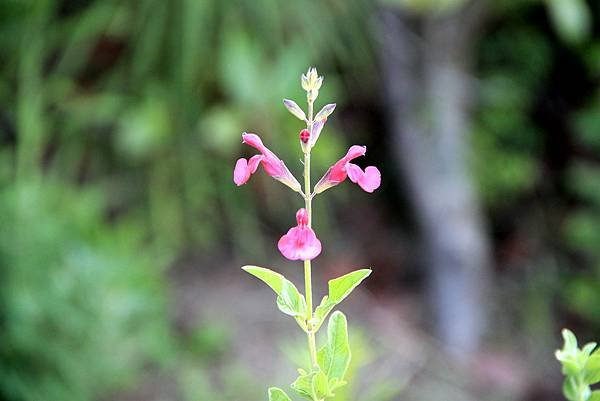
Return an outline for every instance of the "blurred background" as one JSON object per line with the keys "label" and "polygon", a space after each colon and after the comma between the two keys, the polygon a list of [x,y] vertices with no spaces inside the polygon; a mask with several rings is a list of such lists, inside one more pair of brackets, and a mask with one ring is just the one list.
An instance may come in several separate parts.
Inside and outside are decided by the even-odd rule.
{"label": "blurred background", "polygon": [[238,268],[246,263],[271,267],[301,284],[301,267],[278,254],[275,241],[292,226],[301,199],[260,171],[240,189],[231,182],[235,160],[254,153],[239,140],[242,131],[257,132],[300,178],[299,122],[282,107],[283,97],[305,104],[299,75],[312,65],[326,78],[316,107],[332,102],[338,104],[313,153],[313,177],[317,178],[353,144],[365,144],[369,153],[357,163],[380,167],[383,186],[371,196],[348,182],[314,199],[315,228],[325,248],[315,264],[316,297],[324,295],[328,279],[371,265],[375,274],[342,306],[350,318],[353,352],[350,385],[337,394],[336,401],[463,400],[561,400],[561,375],[552,352],[560,346],[559,328],[570,327],[583,341],[600,340],[600,3],[592,0],[302,0],[285,2],[274,0],[0,0],[0,400],[13,401],[241,401],[265,400],[267,385],[286,387],[295,379],[295,367],[306,364],[305,339],[293,320],[278,313],[270,290]]}

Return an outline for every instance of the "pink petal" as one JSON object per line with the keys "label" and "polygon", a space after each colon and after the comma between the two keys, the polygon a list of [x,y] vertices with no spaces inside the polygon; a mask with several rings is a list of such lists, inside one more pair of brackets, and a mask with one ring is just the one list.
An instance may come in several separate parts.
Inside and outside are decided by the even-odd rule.
{"label": "pink petal", "polygon": [[[261,139],[258,135],[251,133],[242,133],[242,142],[258,150],[262,153],[262,158],[261,160],[267,174],[273,177],[279,177],[284,176],[287,169],[282,161],[271,151],[264,145]],[[256,170],[255,167],[253,172]]]}
{"label": "pink petal", "polygon": [[361,156],[364,156],[366,152],[366,146],[352,145],[354,146],[351,146],[347,153],[344,157],[343,159],[347,162]]}
{"label": "pink petal", "polygon": [[248,144],[250,146],[262,152],[265,148],[264,144],[263,144],[261,139],[258,135],[251,133],[243,133],[242,136],[242,143]]}
{"label": "pink petal", "polygon": [[251,157],[248,162],[248,169],[250,173],[250,174],[254,174],[256,171],[258,167],[260,162],[263,160],[264,156],[260,155],[256,155],[252,157]]}
{"label": "pink petal", "polygon": [[283,255],[285,257],[290,260],[311,260],[317,257],[321,252],[321,244],[313,230],[307,227],[293,227],[283,236],[281,238],[278,243],[278,249]]}
{"label": "pink petal", "polygon": [[381,173],[375,166],[370,166],[365,169],[365,173],[361,180],[359,180],[359,184],[364,191],[371,193],[376,190],[380,186],[381,182]]}
{"label": "pink petal", "polygon": [[332,166],[329,175],[329,180],[335,182],[334,186],[335,185],[342,182],[346,179],[347,175],[346,169],[348,162],[358,157],[363,156],[366,152],[366,146],[352,145],[354,146],[350,147],[346,155]]}
{"label": "pink petal", "polygon": [[238,186],[245,184],[248,180],[251,174],[248,168],[248,162],[245,158],[241,158],[237,160],[234,170],[234,175],[233,179],[235,184]]}
{"label": "pink petal", "polygon": [[379,187],[381,182],[381,176],[380,172],[376,167],[372,166],[367,167],[363,173],[361,168],[349,162],[346,168],[348,173],[349,178],[354,182],[358,184],[361,188],[367,192],[371,193]]}
{"label": "pink petal", "polygon": [[288,170],[283,161],[279,159],[273,155],[265,155],[262,160],[262,164],[265,171],[268,175],[275,178],[282,177],[286,175]]}
{"label": "pink petal", "polygon": [[234,183],[238,186],[245,184],[249,179],[251,175],[255,173],[261,160],[263,159],[263,155],[256,155],[251,157],[249,161],[243,158],[238,159],[235,166],[234,171]]}
{"label": "pink petal", "polygon": [[347,163],[346,167],[346,171],[348,176],[352,182],[356,183],[360,182],[359,181],[364,175],[365,174],[360,167],[352,163]]}

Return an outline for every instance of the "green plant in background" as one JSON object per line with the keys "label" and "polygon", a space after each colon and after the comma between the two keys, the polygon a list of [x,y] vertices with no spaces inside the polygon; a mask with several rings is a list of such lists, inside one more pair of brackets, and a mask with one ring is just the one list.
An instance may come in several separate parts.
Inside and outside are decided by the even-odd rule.
{"label": "green plant in background", "polygon": [[[302,88],[306,91],[308,110],[307,114],[292,100],[284,99],[284,105],[294,116],[306,123],[306,128],[299,133],[300,145],[304,155],[304,190],[282,160],[264,145],[258,134],[242,134],[243,142],[258,150],[260,154],[247,159],[241,158],[237,161],[234,172],[234,182],[239,186],[245,184],[261,164],[266,173],[302,196],[305,205],[296,214],[297,226],[290,229],[278,242],[279,251],[289,260],[302,260],[304,265],[305,287],[306,296],[302,295],[293,283],[277,272],[259,266],[243,266],[244,270],[266,283],[277,295],[277,306],[284,313],[293,317],[307,336],[310,366],[297,369],[300,375],[291,386],[301,396],[314,401],[321,401],[335,396],[335,391],[346,384],[345,377],[351,358],[351,352],[348,340],[347,321],[345,315],[339,311],[333,312],[329,319],[326,344],[317,349],[316,333],[334,308],[340,303],[371,273],[371,269],[361,269],[329,281],[329,292],[313,311],[311,268],[311,261],[321,253],[321,244],[312,228],[312,200],[317,195],[349,178],[367,192],[372,192],[380,186],[381,179],[379,170],[372,166],[362,169],[349,161],[365,154],[367,147],[355,145],[351,147],[346,155],[327,170],[325,174],[315,186],[311,188],[311,149],[315,146],[328,117],[335,110],[335,104],[326,104],[315,116],[313,111],[323,80],[313,67],[301,79]],[[274,387],[269,389],[269,401],[286,401],[291,400],[283,390]]]}
{"label": "green plant in background", "polygon": [[566,398],[571,401],[596,401],[600,400],[600,390],[591,390],[590,386],[600,382],[600,350],[596,348],[597,344],[594,342],[588,343],[581,348],[578,348],[576,336],[568,329],[563,329],[562,334],[564,341],[564,345],[562,349],[556,351],[555,355],[562,365],[562,372],[565,376],[563,387],[563,392]]}
{"label": "green plant in background", "polygon": [[166,312],[166,297],[160,261],[143,244],[143,229],[130,223],[109,224],[103,217],[104,199],[98,191],[80,189],[75,191],[59,183],[49,181],[43,184],[24,183],[5,187],[0,193],[0,264],[2,275],[0,290],[0,314],[2,318],[0,336],[0,398],[18,401],[85,401],[95,399],[101,395],[134,384],[144,366],[161,364],[169,357],[173,345]]}

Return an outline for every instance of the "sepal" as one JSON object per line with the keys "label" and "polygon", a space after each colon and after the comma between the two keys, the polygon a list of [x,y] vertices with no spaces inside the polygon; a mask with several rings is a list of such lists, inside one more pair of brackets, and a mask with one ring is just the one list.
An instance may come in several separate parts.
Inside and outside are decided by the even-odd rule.
{"label": "sepal", "polygon": [[306,115],[305,113],[300,107],[297,103],[292,100],[288,99],[283,99],[283,103],[287,110],[292,114],[299,119],[303,121],[306,121]]}
{"label": "sepal", "polygon": [[332,114],[336,107],[336,103],[332,103],[325,105],[317,114],[314,119],[315,122],[322,121],[326,120],[329,116],[330,115]]}

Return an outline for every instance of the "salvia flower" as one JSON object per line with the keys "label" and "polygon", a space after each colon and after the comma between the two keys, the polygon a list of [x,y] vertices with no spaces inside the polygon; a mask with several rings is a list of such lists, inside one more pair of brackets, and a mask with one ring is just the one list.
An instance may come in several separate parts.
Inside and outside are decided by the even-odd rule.
{"label": "salvia flower", "polygon": [[291,173],[282,160],[278,158],[275,154],[266,147],[258,135],[250,133],[242,133],[242,142],[258,150],[262,154],[253,156],[248,160],[241,158],[237,160],[234,171],[234,181],[236,185],[240,186],[244,184],[249,180],[250,176],[256,172],[259,164],[261,164],[267,174],[286,185],[296,192],[301,192],[301,185]]}
{"label": "salvia flower", "polygon": [[288,260],[311,260],[315,258],[320,254],[322,249],[321,244],[312,228],[308,227],[308,214],[305,208],[300,208],[296,214],[297,226],[289,229],[287,233],[281,237],[278,243],[278,249]]}
{"label": "salvia flower", "polygon": [[325,174],[315,186],[314,194],[318,194],[330,188],[339,184],[349,177],[352,182],[356,183],[365,191],[371,193],[379,187],[381,182],[381,176],[380,172],[376,167],[372,166],[367,167],[364,171],[358,166],[349,162],[358,157],[363,156],[366,152],[366,147],[355,145],[350,148],[345,156],[328,169]]}

